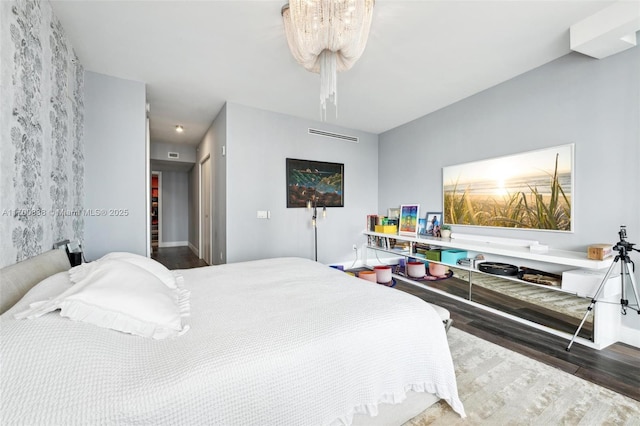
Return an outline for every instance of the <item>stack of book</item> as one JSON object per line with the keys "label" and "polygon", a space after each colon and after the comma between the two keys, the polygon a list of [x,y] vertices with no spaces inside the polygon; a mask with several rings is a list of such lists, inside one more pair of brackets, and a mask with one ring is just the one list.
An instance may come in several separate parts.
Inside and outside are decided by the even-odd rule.
{"label": "stack of book", "polygon": [[372,232],[391,233],[397,233],[397,229],[399,222],[397,218],[391,219],[385,216],[375,215],[367,215],[367,221],[365,229]]}

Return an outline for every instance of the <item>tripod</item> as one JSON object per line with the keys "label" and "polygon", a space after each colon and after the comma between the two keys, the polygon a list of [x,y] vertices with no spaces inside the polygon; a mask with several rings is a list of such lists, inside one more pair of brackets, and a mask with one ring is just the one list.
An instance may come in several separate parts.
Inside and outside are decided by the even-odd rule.
{"label": "tripod", "polygon": [[[633,248],[633,244],[625,241],[626,235],[626,227],[622,225],[619,232],[620,240],[612,249],[619,252],[614,259],[592,299],[582,320],[565,351],[569,351],[574,341],[584,324],[589,314],[597,302],[598,297],[607,283],[616,265],[621,261],[620,265],[621,287],[621,297],[620,302],[622,315],[626,315],[627,309],[631,309],[636,311],[640,316],[640,309],[631,307],[627,298],[626,300],[625,277],[628,276],[631,282],[631,288],[635,296],[636,303],[640,305],[640,299],[637,292],[635,279],[633,272],[635,265],[627,253],[632,250],[639,251]],[[630,264],[632,265],[632,270],[628,269]]]}

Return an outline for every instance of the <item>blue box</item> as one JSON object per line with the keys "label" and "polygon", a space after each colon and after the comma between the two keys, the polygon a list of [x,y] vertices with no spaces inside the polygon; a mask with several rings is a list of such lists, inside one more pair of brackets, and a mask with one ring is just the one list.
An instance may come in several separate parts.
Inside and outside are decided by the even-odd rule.
{"label": "blue box", "polygon": [[457,250],[453,249],[451,250],[443,250],[441,253],[441,262],[447,264],[452,265],[456,265],[458,259],[462,259],[467,257],[467,251],[461,250]]}

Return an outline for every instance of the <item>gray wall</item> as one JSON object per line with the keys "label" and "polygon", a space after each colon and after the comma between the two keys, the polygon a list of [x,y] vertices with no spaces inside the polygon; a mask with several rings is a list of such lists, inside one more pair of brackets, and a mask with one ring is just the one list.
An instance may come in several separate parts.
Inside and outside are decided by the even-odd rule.
{"label": "gray wall", "polygon": [[[192,225],[190,229],[190,245],[200,248],[199,224],[200,212],[200,164],[209,156],[211,160],[211,181],[212,197],[211,201],[212,241],[211,248],[212,264],[222,264],[227,262],[226,254],[227,236],[226,220],[227,216],[227,164],[226,155],[223,155],[222,150],[226,150],[227,138],[227,105],[225,105],[214,120],[196,151],[197,160],[191,174],[192,192]],[[200,256],[204,256],[201,251]]]}
{"label": "gray wall", "polygon": [[[206,134],[198,149],[198,162],[191,173],[193,211],[198,212],[198,163],[210,153],[214,159],[213,181],[214,211],[213,215],[214,241],[212,249],[214,264],[283,256],[314,257],[313,229],[311,225],[311,213],[303,208],[286,208],[286,158],[294,158],[341,163],[345,164],[345,208],[328,208],[328,217],[318,221],[318,261],[325,263],[355,260],[352,244],[362,245],[365,240],[362,234],[366,215],[377,210],[377,185],[378,141],[375,135],[253,108],[233,103],[227,103]],[[310,127],[356,136],[360,138],[359,144],[309,135],[306,130]],[[193,224],[189,242],[197,248],[198,213],[192,216]],[[257,210],[271,211],[271,219],[257,219]],[[223,157],[221,152],[224,145],[227,155]]]}
{"label": "gray wall", "polygon": [[160,221],[162,228],[162,241],[160,241],[160,246],[170,245],[175,246],[177,242],[181,245],[186,245],[188,240],[189,230],[189,176],[188,172],[175,172],[163,171],[161,184],[162,194],[161,193],[162,207]]}
{"label": "gray wall", "polygon": [[[388,207],[410,202],[420,203],[423,210],[442,211],[441,167],[575,142],[575,212],[574,233],[452,227],[454,231],[513,238],[534,239],[558,249],[585,250],[590,243],[617,242],[619,225],[627,224],[629,241],[640,242],[640,48],[636,47],[602,60],[596,60],[576,53],[570,54],[511,80],[438,111],[380,135],[379,192],[378,212],[384,212]],[[625,325],[640,329],[640,315],[628,315],[622,319]]]}
{"label": "gray wall", "polygon": [[[313,229],[311,223],[311,213],[304,208],[286,208],[286,158],[293,158],[344,163],[345,175],[344,182],[345,208],[328,208],[328,218],[318,220],[318,261],[325,263],[355,259],[352,244],[360,245],[365,241],[362,234],[366,215],[376,210],[378,178],[378,139],[376,135],[243,106],[228,102],[227,109],[227,262],[282,256],[298,256],[314,259]],[[360,143],[352,143],[308,134],[309,127],[360,137]],[[271,219],[256,219],[258,209],[271,211]]]}
{"label": "gray wall", "polygon": [[146,99],[144,83],[116,78],[92,72],[85,72],[85,207],[94,212],[98,209],[106,211],[106,215],[89,215],[85,217],[85,253],[88,260],[95,259],[111,251],[126,251],[146,255],[147,228],[146,175]]}

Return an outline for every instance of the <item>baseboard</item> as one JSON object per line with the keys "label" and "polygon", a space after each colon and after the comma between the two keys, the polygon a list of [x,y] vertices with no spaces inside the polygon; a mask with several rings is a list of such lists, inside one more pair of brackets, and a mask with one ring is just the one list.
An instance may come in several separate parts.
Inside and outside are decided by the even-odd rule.
{"label": "baseboard", "polygon": [[[639,348],[640,348],[640,330],[631,328],[624,325],[620,326],[620,342]],[[633,310],[629,310],[627,315],[632,314],[636,314]]]}
{"label": "baseboard", "polygon": [[188,246],[188,242],[186,241],[177,241],[175,242],[159,242],[159,247],[162,248],[169,247],[173,247]]}
{"label": "baseboard", "polygon": [[190,242],[189,241],[188,246],[194,254],[200,258],[199,249],[196,247]]}

